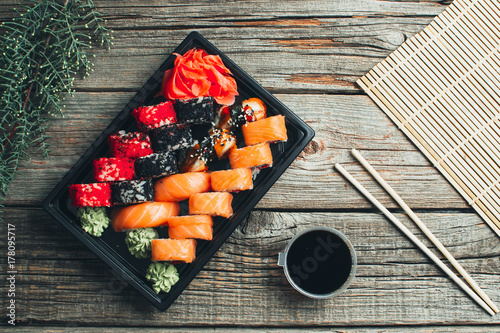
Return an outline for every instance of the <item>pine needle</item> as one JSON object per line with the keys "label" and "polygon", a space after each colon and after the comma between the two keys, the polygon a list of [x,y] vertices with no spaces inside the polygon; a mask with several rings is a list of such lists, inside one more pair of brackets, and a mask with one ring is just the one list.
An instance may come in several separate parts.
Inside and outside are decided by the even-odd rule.
{"label": "pine needle", "polygon": [[103,27],[104,20],[96,9],[92,0],[75,0],[53,1],[29,1],[29,5],[23,5],[17,11],[20,15],[11,21],[2,23],[0,29],[3,33],[0,39],[0,201],[5,199],[9,186],[18,172],[21,162],[29,157],[29,149],[36,148],[44,155],[48,155],[48,147],[46,141],[44,114],[63,116],[62,102],[66,95],[74,93],[73,85],[75,78],[81,75],[88,76],[92,70],[93,65],[88,52],[91,48],[93,42],[109,48],[112,42],[111,31]]}

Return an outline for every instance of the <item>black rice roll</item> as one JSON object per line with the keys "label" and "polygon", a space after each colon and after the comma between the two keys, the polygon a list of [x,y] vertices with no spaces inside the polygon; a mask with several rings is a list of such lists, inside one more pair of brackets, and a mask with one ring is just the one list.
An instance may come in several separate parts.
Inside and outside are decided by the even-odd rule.
{"label": "black rice roll", "polygon": [[137,178],[149,178],[153,177],[155,178],[169,175],[173,174],[178,173],[177,161],[176,157],[173,152],[164,152],[162,153],[157,153],[142,157],[135,160],[135,172]]}
{"label": "black rice roll", "polygon": [[171,124],[154,129],[149,132],[149,134],[154,152],[164,152],[171,151],[193,147],[193,141],[192,132],[190,126],[185,124]]}
{"label": "black rice roll", "polygon": [[126,181],[114,182],[111,186],[112,201],[114,205],[125,205],[142,203],[147,202],[152,202],[154,199],[154,190],[153,183],[152,179],[145,179],[143,180],[134,180]]}
{"label": "black rice roll", "polygon": [[174,105],[174,109],[176,113],[178,123],[189,123],[196,124],[209,123],[213,123],[215,119],[215,115],[214,100],[212,97],[201,97],[192,99],[184,100],[175,100]]}

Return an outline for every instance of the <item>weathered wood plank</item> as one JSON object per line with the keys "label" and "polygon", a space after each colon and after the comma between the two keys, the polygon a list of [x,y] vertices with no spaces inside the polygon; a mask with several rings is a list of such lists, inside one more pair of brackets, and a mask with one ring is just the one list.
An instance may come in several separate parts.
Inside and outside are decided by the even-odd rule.
{"label": "weathered wood plank", "polygon": [[[359,95],[276,95],[316,131],[316,137],[259,203],[259,208],[274,209],[366,209],[372,206],[332,168],[337,161],[346,164],[348,169],[388,206],[396,207],[394,203],[350,155],[350,148],[358,148],[408,203],[412,208],[437,208],[441,209],[468,208],[466,203],[424,157],[393,124],[390,120],[368,97]],[[53,137],[49,140],[52,150],[50,157],[46,159],[34,154],[21,170],[22,174],[15,179],[6,203],[10,205],[39,205],[43,199],[85,151],[133,95],[133,93],[78,93],[67,101],[66,117],[50,119],[48,133]],[[30,184],[30,191],[26,191],[25,184]]]}
{"label": "weathered wood plank", "polygon": [[[95,68],[98,75],[93,75],[82,81],[76,83],[77,89],[137,89],[158,67],[184,38],[193,30],[197,30],[224,52],[238,65],[265,87],[275,92],[309,92],[336,93],[345,91],[350,92],[361,92],[355,83],[356,79],[367,72],[376,64],[397,48],[402,42],[425,27],[431,19],[424,22],[413,19],[409,22],[398,18],[386,20],[382,23],[375,21],[367,22],[364,17],[350,20],[342,19],[336,20],[324,19],[323,26],[294,26],[289,29],[273,26],[254,26],[247,28],[239,26],[226,28],[190,28],[182,30],[132,30],[116,31],[114,45],[109,51],[96,49]],[[137,45],[133,49],[129,45]]]}
{"label": "weathered wood plank", "polygon": [[[106,25],[115,30],[113,47],[108,51],[94,47],[96,72],[87,79],[76,83],[77,89],[118,89],[137,90],[186,36],[193,30],[198,30],[264,86],[274,91],[360,92],[354,81],[394,50],[406,39],[421,30],[446,7],[439,2],[406,2],[357,0],[355,4],[345,1],[303,1],[263,1],[239,1],[237,5],[229,2],[195,1],[186,6],[183,2],[147,4],[140,2],[133,4],[99,0],[98,5],[107,20]],[[13,15],[7,11],[0,16],[8,18]]]}
{"label": "weathered wood plank", "polygon": [[[379,214],[253,212],[246,223],[238,228],[176,302],[166,313],[158,312],[134,290],[113,273],[63,228],[39,209],[17,209],[7,208],[5,221],[16,224],[16,253],[18,274],[16,282],[17,318],[23,323],[70,325],[139,326],[171,326],[196,325],[269,326],[346,325],[350,326],[407,324],[414,325],[424,322],[430,325],[445,325],[500,324],[498,317],[491,317],[479,307]],[[277,255],[296,232],[314,225],[325,225],[339,229],[352,240],[358,255],[357,276],[348,292],[331,300],[319,301],[303,298],[287,284],[282,271],[276,264]],[[500,240],[475,214],[459,213],[434,213],[420,215],[438,238],[443,242],[495,302],[500,300],[498,281],[500,274]],[[402,215],[397,214],[417,235],[422,236]],[[6,293],[2,291],[0,298],[6,302]],[[6,265],[3,256],[0,264]],[[1,227],[5,232],[5,223]]]}
{"label": "weathered wood plank", "polygon": [[[384,327],[358,327],[308,328],[306,332],[317,333],[346,333],[350,332],[363,333],[390,333],[403,331],[409,333],[437,333],[468,332],[472,333],[481,332],[491,332],[500,330],[500,326],[496,325],[477,325],[475,326],[432,326],[418,327],[412,326]],[[211,328],[200,328],[196,327],[190,328],[152,328],[146,327],[139,330],[144,333],[212,333],[230,333],[235,331],[236,328],[238,333],[262,332],[264,328],[253,328],[239,327],[223,328],[219,327]],[[74,333],[117,333],[130,332],[130,328],[116,327],[78,327],[74,325],[68,325],[61,327],[56,326],[38,327],[36,331],[51,333],[65,332],[69,330]],[[300,333],[304,332],[304,328],[265,328],[265,333]],[[16,328],[16,332],[33,332],[34,326],[25,327],[21,326]],[[4,331],[8,333],[8,328],[0,329],[0,332]]]}

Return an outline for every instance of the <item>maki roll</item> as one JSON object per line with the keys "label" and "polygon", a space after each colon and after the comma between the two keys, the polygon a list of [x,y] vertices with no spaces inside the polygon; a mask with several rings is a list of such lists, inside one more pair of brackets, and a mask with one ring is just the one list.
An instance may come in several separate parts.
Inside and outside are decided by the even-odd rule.
{"label": "maki roll", "polygon": [[122,158],[135,159],[139,157],[148,155],[153,153],[151,145],[150,138],[146,134],[139,132],[134,132],[128,133],[122,130],[118,132],[109,136],[108,141],[112,157]]}
{"label": "maki roll", "polygon": [[189,172],[199,172],[208,170],[208,163],[212,158],[214,154],[214,148],[210,138],[204,140],[200,143],[196,142],[192,148],[184,152],[181,156],[181,160],[183,161],[180,166],[180,170],[182,173]]}
{"label": "maki roll", "polygon": [[193,146],[193,140],[192,136],[191,129],[188,125],[184,124],[170,124],[172,125],[167,125],[154,129],[149,132],[151,139],[154,151],[157,152],[163,152],[189,148]]}
{"label": "maki roll", "polygon": [[272,152],[268,143],[262,143],[237,149],[233,149],[229,154],[229,158],[230,164],[232,169],[241,168],[258,168],[258,169],[272,166],[273,161]]}
{"label": "maki roll", "polygon": [[192,239],[172,239],[169,238],[165,239],[153,239],[151,242],[151,261],[181,261],[186,263],[190,263],[195,259],[196,255],[196,240]]}
{"label": "maki roll", "polygon": [[263,119],[267,117],[267,108],[263,101],[258,98],[251,98],[229,106],[226,105],[219,108],[216,112],[215,128],[216,128],[233,130],[247,123]]}
{"label": "maki roll", "polygon": [[213,236],[213,220],[212,216],[208,215],[187,215],[183,216],[179,216],[171,217],[167,219],[168,228],[168,232],[169,238],[174,239],[195,239],[212,240]]}
{"label": "maki roll", "polygon": [[218,192],[222,191],[229,192],[235,192],[252,189],[253,187],[252,170],[249,168],[239,168],[235,169],[215,171],[210,174],[211,178],[211,185],[213,190]]}
{"label": "maki roll", "polygon": [[130,180],[135,178],[134,167],[134,161],[130,159],[124,158],[117,158],[113,157],[111,158],[101,158],[93,160],[94,178],[97,182],[115,181]]}
{"label": "maki roll", "polygon": [[211,187],[210,182],[210,174],[206,172],[187,172],[173,175],[156,180],[154,187],[154,197],[155,201],[165,201],[176,202],[188,199],[192,194],[210,191]]}
{"label": "maki roll", "polygon": [[213,221],[211,216],[207,215],[189,215],[187,216],[182,216],[172,217],[167,220],[168,227],[168,232],[169,238],[174,239],[194,239],[213,240]]}
{"label": "maki roll", "polygon": [[146,132],[152,129],[167,125],[172,124],[177,122],[175,110],[174,110],[172,101],[167,101],[160,104],[151,106],[147,106],[139,107],[133,110],[132,115],[136,119],[138,126],[142,131]]}
{"label": "maki roll", "polygon": [[166,223],[168,218],[179,215],[180,207],[177,202],[147,202],[145,203],[137,204],[124,207],[113,208],[110,215],[111,219],[111,224],[115,232],[119,232],[132,229],[145,228],[151,228],[160,226]]}
{"label": "maki roll", "polygon": [[77,207],[111,207],[111,190],[110,183],[91,183],[89,184],[74,184],[69,187],[69,197],[70,197],[72,206]]}
{"label": "maki roll", "polygon": [[233,198],[232,194],[225,192],[207,192],[194,194],[189,198],[189,215],[203,215],[220,216],[228,218],[233,215],[232,202]]}
{"label": "maki roll", "polygon": [[287,130],[285,124],[285,117],[282,115],[273,116],[253,122],[250,122],[242,126],[242,131],[244,138],[245,144],[248,146],[260,143],[270,142],[271,143],[281,141],[287,141]]}
{"label": "maki roll", "polygon": [[231,150],[236,147],[237,142],[236,137],[230,130],[224,129],[215,128],[210,131],[210,140],[213,147],[213,153],[220,159],[226,158]]}
{"label": "maki roll", "polygon": [[135,162],[135,166],[136,174],[137,178],[146,178],[166,176],[177,173],[178,171],[177,160],[173,152],[166,152],[162,153],[157,153],[142,157],[138,158]]}
{"label": "maki roll", "polygon": [[180,123],[189,123],[196,124],[211,123],[215,121],[215,116],[214,99],[211,97],[201,97],[197,98],[184,100],[176,100],[174,104],[174,108],[177,116],[177,121]]}
{"label": "maki roll", "polygon": [[116,182],[112,184],[111,189],[112,200],[115,205],[124,205],[141,203],[146,202],[152,202],[154,198],[153,191],[153,183],[151,179],[145,179],[143,180],[135,180]]}

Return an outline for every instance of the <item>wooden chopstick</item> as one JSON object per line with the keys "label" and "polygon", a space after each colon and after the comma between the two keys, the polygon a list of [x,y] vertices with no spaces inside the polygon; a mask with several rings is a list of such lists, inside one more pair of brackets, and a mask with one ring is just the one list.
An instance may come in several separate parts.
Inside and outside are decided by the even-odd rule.
{"label": "wooden chopstick", "polygon": [[420,219],[403,200],[369,163],[356,149],[352,149],[352,153],[355,157],[370,173],[377,181],[392,197],[403,209],[424,233],[450,262],[479,295],[491,308],[496,313],[500,312],[498,308],[482,289],[478,285],[446,248],[433,234]]}
{"label": "wooden chopstick", "polygon": [[495,313],[485,301],[481,298],[458,277],[430,250],[408,229],[388,210],[345,169],[337,162],[334,167],[347,179],[374,205],[392,222],[411,240],[438,266],[456,283],[487,312],[494,317]]}

